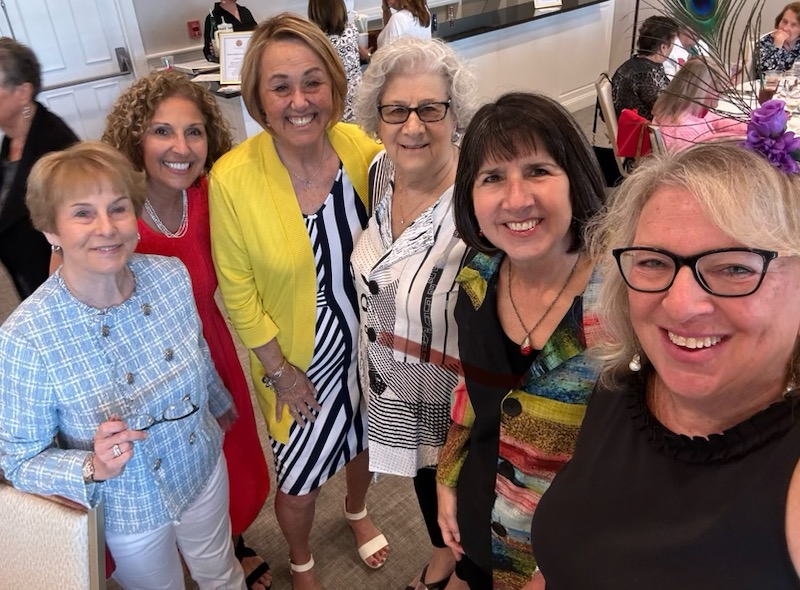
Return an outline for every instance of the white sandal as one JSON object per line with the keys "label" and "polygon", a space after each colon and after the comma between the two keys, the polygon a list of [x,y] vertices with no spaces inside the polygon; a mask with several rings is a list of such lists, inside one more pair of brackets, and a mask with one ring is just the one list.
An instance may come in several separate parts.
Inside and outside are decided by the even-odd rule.
{"label": "white sandal", "polygon": [[308,562],[304,564],[296,564],[289,560],[290,569],[292,573],[303,573],[308,571],[314,568],[315,562],[312,554]]}
{"label": "white sandal", "polygon": [[[367,560],[379,551],[385,548],[389,545],[387,540],[383,534],[378,535],[357,548],[359,556],[366,565],[372,569],[378,569],[384,565],[385,560],[375,565],[370,564]],[[357,521],[367,517],[368,513],[366,506],[359,513],[351,513],[346,510],[346,500],[345,498],[343,512],[347,521]]]}

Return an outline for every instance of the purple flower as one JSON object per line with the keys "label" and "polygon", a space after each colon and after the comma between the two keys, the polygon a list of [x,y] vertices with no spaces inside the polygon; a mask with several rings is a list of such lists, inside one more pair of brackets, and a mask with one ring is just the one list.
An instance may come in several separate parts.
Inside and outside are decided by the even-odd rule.
{"label": "purple flower", "polygon": [[800,172],[800,166],[793,156],[793,153],[800,150],[800,138],[796,137],[793,132],[785,132],[775,137],[767,137],[761,136],[752,130],[748,130],[747,139],[744,146],[760,153],[775,167],[786,173],[796,173]]}
{"label": "purple flower", "polygon": [[785,102],[778,100],[769,100],[763,104],[760,108],[753,110],[751,114],[751,119],[748,125],[748,136],[751,129],[755,131],[760,135],[766,137],[779,135],[785,130],[787,122],[787,118],[785,110]]}

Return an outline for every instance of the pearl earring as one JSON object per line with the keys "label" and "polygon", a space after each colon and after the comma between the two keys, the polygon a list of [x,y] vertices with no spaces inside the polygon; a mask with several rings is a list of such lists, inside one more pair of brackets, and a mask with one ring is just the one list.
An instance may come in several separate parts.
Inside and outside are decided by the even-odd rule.
{"label": "pearl earring", "polygon": [[639,372],[642,368],[640,355],[637,352],[632,358],[628,365],[630,370],[633,372]]}

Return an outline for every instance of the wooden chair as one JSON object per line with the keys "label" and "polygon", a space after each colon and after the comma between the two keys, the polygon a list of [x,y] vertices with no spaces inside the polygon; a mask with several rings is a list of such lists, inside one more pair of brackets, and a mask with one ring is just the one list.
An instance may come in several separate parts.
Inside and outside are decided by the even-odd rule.
{"label": "wooden chair", "polygon": [[666,154],[666,148],[663,135],[658,125],[650,124],[648,127],[650,138],[652,154],[661,155]]}
{"label": "wooden chair", "polygon": [[604,71],[599,77],[595,83],[598,101],[600,108],[606,127],[608,138],[614,153],[615,158],[620,173],[623,178],[627,177],[629,173],[624,164],[624,159],[619,156],[617,146],[618,124],[612,96],[611,82],[609,76]]}
{"label": "wooden chair", "polygon": [[43,588],[57,588],[61,590],[106,590],[105,548],[102,505],[90,510],[69,500],[55,496],[43,496],[22,492],[5,483],[0,483],[0,522],[4,531],[0,535],[0,553],[3,565],[0,569],[0,587],[6,590],[27,590]]}

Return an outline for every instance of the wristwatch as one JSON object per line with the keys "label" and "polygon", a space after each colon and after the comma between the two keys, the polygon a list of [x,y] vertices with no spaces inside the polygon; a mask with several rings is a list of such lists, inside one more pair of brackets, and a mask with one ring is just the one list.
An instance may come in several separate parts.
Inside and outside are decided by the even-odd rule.
{"label": "wristwatch", "polygon": [[95,483],[94,475],[95,473],[95,469],[93,463],[93,461],[95,454],[94,452],[90,452],[86,457],[83,463],[82,468],[82,473],[85,484]]}

